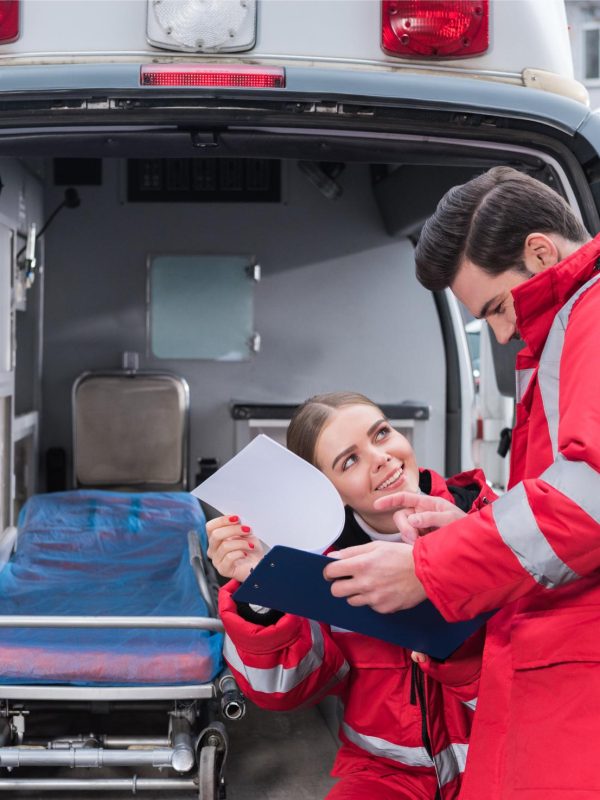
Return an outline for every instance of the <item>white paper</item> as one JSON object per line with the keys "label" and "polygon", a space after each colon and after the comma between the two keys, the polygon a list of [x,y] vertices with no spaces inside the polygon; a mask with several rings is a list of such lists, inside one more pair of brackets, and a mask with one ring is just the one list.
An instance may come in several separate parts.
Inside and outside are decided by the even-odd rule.
{"label": "white paper", "polygon": [[222,467],[191,492],[195,496],[226,515],[237,514],[243,523],[250,526],[257,537],[271,547],[279,544],[321,554],[341,534],[345,517],[343,502],[333,484],[320,471],[262,433]]}

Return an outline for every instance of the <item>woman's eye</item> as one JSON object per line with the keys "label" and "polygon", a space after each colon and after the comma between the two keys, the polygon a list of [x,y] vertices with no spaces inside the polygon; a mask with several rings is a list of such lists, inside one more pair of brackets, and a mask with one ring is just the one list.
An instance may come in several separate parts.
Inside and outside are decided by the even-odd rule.
{"label": "woman's eye", "polygon": [[378,441],[384,439],[390,433],[390,429],[388,426],[384,426],[377,431],[375,435],[375,441]]}
{"label": "woman's eye", "polygon": [[503,313],[503,303],[501,303],[496,307],[494,308],[492,313],[498,315]]}
{"label": "woman's eye", "polygon": [[355,455],[351,455],[342,462],[342,471],[346,470],[355,463],[357,459]]}

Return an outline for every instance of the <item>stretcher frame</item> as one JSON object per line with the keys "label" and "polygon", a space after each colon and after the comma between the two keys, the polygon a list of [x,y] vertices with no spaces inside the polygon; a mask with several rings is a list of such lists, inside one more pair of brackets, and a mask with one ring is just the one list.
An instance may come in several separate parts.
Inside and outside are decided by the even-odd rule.
{"label": "stretcher frame", "polygon": [[[143,792],[189,792],[203,800],[216,800],[224,795],[223,770],[228,748],[227,732],[218,717],[218,708],[226,719],[240,719],[245,713],[245,701],[230,673],[225,671],[211,682],[181,685],[111,686],[24,685],[0,684],[0,792],[68,792],[115,791],[136,794]],[[163,737],[84,734],[54,737],[45,742],[26,736],[26,718],[37,709],[56,709],[57,715],[82,706],[122,707],[142,712],[146,707],[164,709],[168,728]],[[155,616],[46,616],[0,616],[0,629],[9,627],[70,628],[129,628],[198,629],[223,632],[223,625],[218,617]],[[131,770],[171,770],[173,776],[147,777],[135,773],[126,778],[13,777],[14,770],[65,767],[75,770],[127,767]],[[194,530],[188,533],[189,556],[199,590],[210,612],[215,613],[218,588],[216,573],[202,551]]]}

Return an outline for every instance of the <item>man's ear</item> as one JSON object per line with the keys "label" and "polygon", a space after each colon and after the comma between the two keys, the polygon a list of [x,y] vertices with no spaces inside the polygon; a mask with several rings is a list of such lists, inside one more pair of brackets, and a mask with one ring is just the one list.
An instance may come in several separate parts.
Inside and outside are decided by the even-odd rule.
{"label": "man's ear", "polygon": [[561,259],[557,244],[551,234],[532,232],[527,237],[525,241],[523,257],[528,270],[533,273],[538,273],[545,269],[558,263]]}

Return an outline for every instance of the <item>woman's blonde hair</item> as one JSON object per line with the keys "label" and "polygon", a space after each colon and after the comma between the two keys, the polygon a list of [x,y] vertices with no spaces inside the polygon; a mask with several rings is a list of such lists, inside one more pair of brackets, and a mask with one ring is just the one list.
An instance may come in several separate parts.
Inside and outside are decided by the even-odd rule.
{"label": "woman's blonde hair", "polygon": [[292,417],[287,432],[287,448],[316,467],[315,450],[318,438],[325,424],[335,410],[345,406],[361,404],[371,406],[379,411],[382,411],[375,403],[365,396],[359,393],[345,391],[316,395],[309,398],[298,407]]}

